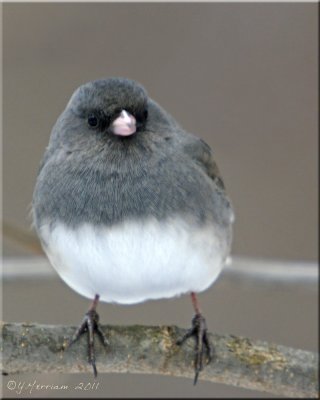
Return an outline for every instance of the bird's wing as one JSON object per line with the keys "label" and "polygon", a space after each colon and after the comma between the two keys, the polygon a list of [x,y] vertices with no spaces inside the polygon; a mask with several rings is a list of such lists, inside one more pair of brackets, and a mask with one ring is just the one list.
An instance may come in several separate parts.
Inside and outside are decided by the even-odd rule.
{"label": "bird's wing", "polygon": [[184,145],[184,149],[185,153],[189,155],[204,171],[216,184],[219,189],[224,192],[225,190],[225,186],[221,176],[220,172],[216,163],[213,157],[212,151],[208,144],[200,138],[190,134],[187,141]]}
{"label": "bird's wing", "polygon": [[193,135],[188,135],[184,144],[184,151],[207,175],[207,176],[211,178],[215,185],[216,191],[216,195],[220,196],[221,204],[224,204],[223,210],[221,211],[223,215],[222,218],[228,226],[234,222],[234,213],[232,205],[230,200],[226,193],[225,186],[216,162],[214,160],[212,151],[208,144],[201,139]]}

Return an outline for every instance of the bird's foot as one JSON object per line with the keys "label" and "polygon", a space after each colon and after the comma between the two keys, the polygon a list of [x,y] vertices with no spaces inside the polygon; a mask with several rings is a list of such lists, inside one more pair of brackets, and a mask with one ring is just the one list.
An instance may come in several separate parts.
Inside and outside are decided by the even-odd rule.
{"label": "bird's foot", "polygon": [[194,337],[196,343],[195,348],[195,365],[194,363],[195,370],[194,385],[196,385],[199,375],[200,371],[203,370],[203,365],[205,357],[205,352],[207,357],[207,365],[212,359],[212,348],[210,344],[208,339],[206,322],[204,317],[200,313],[196,313],[192,321],[192,326],[182,338],[177,341],[177,345],[181,345],[188,339],[192,336]]}
{"label": "bird's foot", "polygon": [[109,343],[104,333],[101,328],[99,321],[99,316],[95,309],[97,304],[97,297],[92,306],[89,310],[85,315],[81,324],[73,336],[68,344],[68,348],[74,343],[86,332],[88,332],[88,361],[92,366],[95,379],[97,376],[96,359],[95,355],[94,338],[94,333],[97,333],[101,341],[106,348],[109,344]]}

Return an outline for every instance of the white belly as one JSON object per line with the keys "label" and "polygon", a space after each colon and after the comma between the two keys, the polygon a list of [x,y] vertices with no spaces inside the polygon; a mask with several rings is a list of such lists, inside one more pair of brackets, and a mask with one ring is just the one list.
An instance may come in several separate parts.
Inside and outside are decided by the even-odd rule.
{"label": "white belly", "polygon": [[161,223],[155,220],[149,220],[142,223],[134,222],[127,222],[111,227],[94,227],[86,223],[75,230],[69,228],[63,225],[59,225],[50,232],[47,224],[40,228],[40,235],[46,243],[45,250],[50,261],[61,277],[70,287],[85,297],[93,299],[95,294],[99,294],[102,301],[126,304],[137,303],[150,299],[168,298],[192,291],[199,292],[208,288],[217,278],[222,268],[223,260],[223,251],[213,227],[192,228],[185,220],[177,219]]}

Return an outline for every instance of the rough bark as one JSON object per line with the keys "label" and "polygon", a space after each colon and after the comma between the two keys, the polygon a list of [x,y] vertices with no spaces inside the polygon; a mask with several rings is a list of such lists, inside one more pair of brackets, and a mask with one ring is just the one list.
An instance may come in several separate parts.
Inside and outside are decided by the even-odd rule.
{"label": "rough bark", "polygon": [[[214,347],[214,357],[212,362],[203,369],[199,379],[250,389],[258,390],[288,397],[318,397],[318,354],[310,352],[232,335],[209,334],[210,340]],[[188,377],[193,379],[194,343],[192,339],[188,341],[181,347],[176,345],[176,340],[184,335],[186,331],[175,326],[113,326],[105,325],[103,329],[110,343],[109,348],[105,349],[96,337],[95,341],[97,358],[97,366],[99,373],[111,372],[157,374]],[[72,373],[83,372],[92,372],[92,368],[87,362],[87,339],[84,334],[79,341],[66,349],[65,347],[76,328],[69,326],[55,326],[26,323],[8,323],[2,322],[1,329],[2,373],[8,375],[29,372],[37,373],[50,372]]]}

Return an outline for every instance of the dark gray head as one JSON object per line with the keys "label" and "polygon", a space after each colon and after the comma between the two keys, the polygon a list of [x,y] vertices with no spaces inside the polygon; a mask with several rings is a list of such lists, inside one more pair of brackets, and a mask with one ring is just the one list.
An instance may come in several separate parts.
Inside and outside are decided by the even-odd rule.
{"label": "dark gray head", "polygon": [[121,136],[128,136],[135,133],[140,130],[144,129],[148,114],[148,99],[146,91],[141,85],[134,81],[122,78],[111,78],[103,80],[97,80],[80,86],[73,94],[67,106],[66,110],[70,110],[87,124],[89,128],[99,131],[107,131],[111,134],[115,134]]}
{"label": "dark gray head", "polygon": [[93,81],[82,85],[74,92],[69,101],[66,108],[58,120],[53,132],[53,141],[63,142],[73,148],[78,148],[86,143],[86,147],[102,142],[109,142],[131,140],[142,132],[160,132],[170,125],[178,127],[178,125],[171,116],[164,111],[161,107],[149,98],[145,89],[138,83],[132,80],[124,78],[109,78]]}

